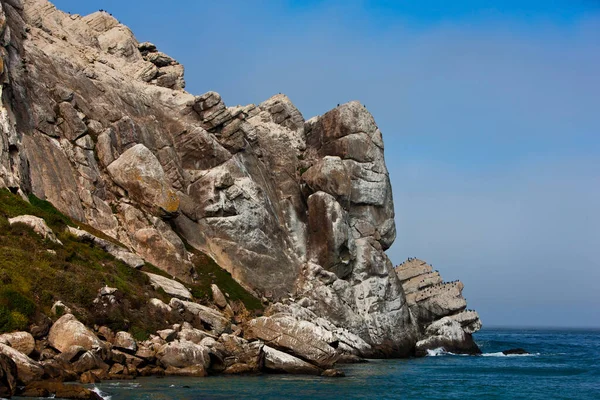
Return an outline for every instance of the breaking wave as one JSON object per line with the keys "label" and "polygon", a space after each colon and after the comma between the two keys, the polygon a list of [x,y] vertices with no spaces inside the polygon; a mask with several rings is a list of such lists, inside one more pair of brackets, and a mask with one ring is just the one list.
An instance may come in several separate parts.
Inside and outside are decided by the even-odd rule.
{"label": "breaking wave", "polygon": [[[480,356],[487,357],[524,357],[539,356],[541,353],[519,354],[505,354],[501,352],[494,352],[492,353],[486,353],[480,354]],[[442,347],[431,350],[427,350],[427,356],[431,357],[440,356],[469,356],[466,354],[457,354],[447,351]]]}
{"label": "breaking wave", "polygon": [[107,400],[111,400],[112,398],[111,396],[106,393],[101,391],[98,387],[94,386],[91,390],[92,391],[99,395],[102,399]]}
{"label": "breaking wave", "polygon": [[496,352],[494,353],[485,353],[481,354],[481,356],[488,357],[525,357],[538,356],[541,354],[539,353],[519,354],[508,354],[508,355],[501,352]]}

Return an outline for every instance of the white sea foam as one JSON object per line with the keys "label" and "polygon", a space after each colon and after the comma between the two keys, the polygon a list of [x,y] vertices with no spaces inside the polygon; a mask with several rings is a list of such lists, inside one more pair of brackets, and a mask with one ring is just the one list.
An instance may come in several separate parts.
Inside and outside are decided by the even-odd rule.
{"label": "white sea foam", "polygon": [[432,357],[437,356],[448,355],[452,355],[452,353],[446,352],[446,350],[442,347],[431,350],[427,349],[427,356],[431,356]]}
{"label": "white sea foam", "polygon": [[107,400],[111,400],[112,398],[111,396],[106,393],[102,392],[98,387],[94,386],[91,390],[100,396],[102,399]]}
{"label": "white sea foam", "polygon": [[[469,356],[466,354],[457,354],[450,352],[448,352],[442,347],[431,350],[427,350],[427,356],[433,357],[438,356]],[[489,357],[522,357],[539,356],[541,353],[519,354],[509,354],[507,355],[501,352],[496,352],[492,353],[484,353],[480,356]]]}
{"label": "white sea foam", "polygon": [[493,353],[485,353],[481,354],[482,356],[487,357],[523,357],[538,356],[541,354],[539,353],[519,354],[505,354],[501,352],[497,352]]}

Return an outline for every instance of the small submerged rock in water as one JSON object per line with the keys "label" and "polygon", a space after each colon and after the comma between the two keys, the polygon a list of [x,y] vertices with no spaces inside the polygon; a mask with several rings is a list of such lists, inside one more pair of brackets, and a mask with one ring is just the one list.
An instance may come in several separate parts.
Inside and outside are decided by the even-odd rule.
{"label": "small submerged rock in water", "polygon": [[530,354],[530,353],[522,348],[514,348],[516,349],[511,349],[502,351],[503,354],[506,355],[519,355]]}
{"label": "small submerged rock in water", "polygon": [[326,369],[321,375],[321,376],[328,377],[345,377],[345,373],[343,371],[335,369]]}

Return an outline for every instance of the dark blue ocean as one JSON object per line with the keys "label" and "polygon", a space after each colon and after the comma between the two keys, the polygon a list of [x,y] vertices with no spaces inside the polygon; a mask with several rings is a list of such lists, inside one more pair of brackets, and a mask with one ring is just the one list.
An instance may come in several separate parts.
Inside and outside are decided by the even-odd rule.
{"label": "dark blue ocean", "polygon": [[[97,387],[113,400],[138,399],[179,399],[183,400],[208,399],[313,399],[532,399],[600,399],[600,330],[485,329],[474,336],[485,355],[478,356],[437,355],[418,359],[396,360],[375,360],[365,364],[342,366],[348,377],[343,378],[328,378],[282,375],[271,375],[240,377],[227,377],[221,376],[198,379],[145,378],[130,382],[105,382]],[[500,351],[520,346],[533,354],[524,356],[503,356]]]}

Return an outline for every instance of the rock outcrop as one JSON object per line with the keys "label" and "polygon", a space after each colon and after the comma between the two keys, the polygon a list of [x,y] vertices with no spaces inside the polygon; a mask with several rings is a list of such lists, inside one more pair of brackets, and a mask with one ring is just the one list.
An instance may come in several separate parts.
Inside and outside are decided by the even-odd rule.
{"label": "rock outcrop", "polygon": [[[183,66],[148,42],[139,43],[131,31],[103,10],[86,16],[64,14],[46,0],[0,1],[0,186],[20,195],[31,194],[48,201],[69,217],[103,233],[97,235],[70,226],[71,235],[102,249],[135,269],[152,263],[173,279],[148,272],[149,281],[166,297],[147,299],[155,318],[166,325],[142,345],[123,331],[115,335],[104,329],[104,340],[69,314],[62,316],[50,329],[46,354],[52,362],[61,362],[89,382],[101,377],[156,373],[201,376],[210,371],[233,373],[264,371],[320,373],[339,361],[373,357],[403,357],[413,355],[423,340],[456,345],[468,341],[480,325],[477,314],[466,310],[461,283],[442,284],[440,276],[413,263],[395,270],[385,252],[396,238],[392,192],[385,162],[382,134],[366,107],[355,100],[307,121],[286,95],[276,95],[257,105],[228,107],[216,91],[194,96],[184,90]],[[201,253],[227,271],[242,286],[269,307],[258,319],[238,311],[217,286],[209,286],[215,306],[200,303],[188,288],[204,273],[192,260]],[[93,304],[108,309],[119,301],[111,294],[99,293]],[[52,240],[51,234],[37,220],[29,224]],[[327,375],[340,375],[333,369]]]}
{"label": "rock outcrop", "polygon": [[477,312],[466,309],[467,304],[462,292],[464,286],[461,281],[444,282],[438,271],[434,271],[431,265],[417,258],[410,258],[396,268],[396,272],[402,283],[411,312],[415,316],[420,333],[421,340],[416,345],[417,354],[425,355],[426,351],[441,347],[450,352],[459,353],[477,354],[481,352],[471,336],[482,327]]}

